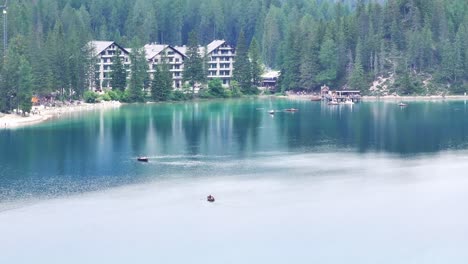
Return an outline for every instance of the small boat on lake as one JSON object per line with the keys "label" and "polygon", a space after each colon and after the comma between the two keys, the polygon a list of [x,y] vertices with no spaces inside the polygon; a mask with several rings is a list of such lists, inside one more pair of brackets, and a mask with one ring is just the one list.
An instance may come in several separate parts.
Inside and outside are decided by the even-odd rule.
{"label": "small boat on lake", "polygon": [[296,112],[300,109],[292,108],[287,108],[289,109],[285,109],[284,111],[289,112]]}
{"label": "small boat on lake", "polygon": [[269,110],[268,113],[272,115],[276,114],[275,113],[275,110]]}
{"label": "small boat on lake", "polygon": [[210,202],[215,202],[215,200],[214,196],[210,195],[207,196],[207,201]]}
{"label": "small boat on lake", "polygon": [[408,105],[407,104],[402,102],[400,102],[399,105],[400,107],[404,107]]}
{"label": "small boat on lake", "polygon": [[137,161],[144,162],[148,162],[149,160],[149,158],[147,157],[139,157],[138,156]]}
{"label": "small boat on lake", "polygon": [[312,96],[310,100],[313,101],[320,101],[323,99],[319,96]]}
{"label": "small boat on lake", "polygon": [[332,101],[328,102],[328,105],[338,105],[340,104],[336,101]]}

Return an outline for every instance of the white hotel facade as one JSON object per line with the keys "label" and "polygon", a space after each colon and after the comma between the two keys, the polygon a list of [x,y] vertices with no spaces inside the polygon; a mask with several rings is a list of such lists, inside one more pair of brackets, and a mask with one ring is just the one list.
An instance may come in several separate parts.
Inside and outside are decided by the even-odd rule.
{"label": "white hotel facade", "polygon": [[[94,51],[94,55],[96,59],[95,71],[95,75],[94,79],[90,81],[90,89],[101,91],[104,89],[112,89],[110,82],[111,78],[113,58],[119,49],[120,56],[127,70],[127,78],[129,78],[129,71],[131,62],[130,57],[131,50],[123,47],[112,41],[91,41],[90,44]],[[174,89],[183,87],[183,76],[184,62],[187,57],[186,52],[188,47],[184,46],[173,46],[161,44],[148,44],[144,46],[146,59],[148,63],[150,78],[153,78],[157,65],[161,64],[161,60],[165,57],[171,73],[172,73],[173,85]],[[206,52],[204,47],[199,47],[199,52],[202,57],[206,56],[208,71],[208,79],[220,79],[225,87],[229,87],[233,74],[235,55],[235,49],[224,40],[215,40],[206,46]]]}

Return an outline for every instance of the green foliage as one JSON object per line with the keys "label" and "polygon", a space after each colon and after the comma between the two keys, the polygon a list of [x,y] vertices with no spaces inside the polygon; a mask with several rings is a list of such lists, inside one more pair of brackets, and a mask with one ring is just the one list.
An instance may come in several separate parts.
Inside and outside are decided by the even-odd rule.
{"label": "green foliage", "polygon": [[232,81],[230,86],[231,92],[231,97],[238,98],[243,96],[242,92],[241,91],[240,87],[237,81]]}
{"label": "green foliage", "polygon": [[144,99],[144,95],[143,91],[146,87],[149,77],[147,71],[148,65],[146,61],[144,48],[140,47],[136,41],[132,49],[131,58],[131,66],[130,81],[128,89],[128,95],[124,98],[129,102],[142,102]]}
{"label": "green foliage", "polygon": [[256,39],[253,39],[251,43],[249,51],[249,55],[251,63],[251,68],[252,84],[253,86],[258,87],[261,83],[261,76],[263,72],[259,51],[258,45]]}
{"label": "green foliage", "polygon": [[98,101],[99,95],[98,93],[91,91],[85,91],[83,96],[86,103],[96,103]]}
{"label": "green foliage", "polygon": [[184,81],[188,81],[192,89],[192,97],[194,96],[195,84],[204,82],[206,78],[204,74],[203,60],[200,55],[198,51],[198,40],[196,32],[192,31],[190,34],[189,41],[187,49],[187,57],[185,61],[183,76]]}
{"label": "green foliage", "polygon": [[[324,83],[338,89],[350,80],[353,73],[356,57],[360,58],[364,76],[390,75],[398,66],[410,71],[410,79],[422,74],[431,74],[436,85],[450,88],[454,92],[468,82],[468,7],[465,0],[452,0],[320,1],[314,0],[280,1],[259,0],[227,2],[219,0],[141,0],[131,1],[73,0],[49,0],[45,1],[9,1],[9,49],[5,55],[1,49],[0,76],[0,110],[8,111],[18,106],[19,100],[16,96],[19,79],[19,56],[25,56],[31,65],[32,94],[47,95],[59,91],[61,98],[80,98],[95,78],[93,69],[96,65],[92,51],[86,44],[92,39],[113,40],[126,47],[139,48],[128,40],[137,39],[141,44],[153,42],[181,45],[188,44],[185,77],[193,89],[195,83],[204,83],[206,76],[203,72],[203,58],[197,55],[198,45],[204,46],[214,39],[225,39],[229,44],[245,42],[245,50],[240,44],[241,65],[247,44],[251,42],[250,55],[253,73],[256,61],[254,47],[258,42],[258,53],[265,66],[282,70],[282,89],[300,89],[315,90]],[[141,102],[150,83],[140,68],[138,77],[131,78],[127,85],[131,92],[124,98]],[[246,75],[236,76],[244,93],[255,93],[249,89],[258,84],[254,73],[250,79]],[[124,87],[122,78],[111,82],[111,86]],[[400,79],[405,71],[397,71],[395,78]],[[245,39],[239,41],[241,29]],[[253,84],[247,85],[249,79]]]}
{"label": "green foliage", "polygon": [[210,94],[214,97],[216,97],[221,98],[226,97],[226,92],[222,85],[222,83],[220,79],[213,79],[208,82],[208,90]]}
{"label": "green foliage", "polygon": [[189,96],[185,93],[184,92],[179,90],[172,91],[170,99],[173,101],[184,101],[189,99]]}
{"label": "green foliage", "polygon": [[405,72],[400,75],[395,81],[394,85],[397,90],[398,95],[421,95],[423,92],[422,83],[417,80],[417,78],[412,78],[408,72]]}
{"label": "green foliage", "polygon": [[111,99],[109,100],[116,101],[121,101],[123,96],[123,92],[119,90],[109,90],[105,92],[108,97]]}
{"label": "green foliage", "polygon": [[113,58],[113,63],[111,67],[112,72],[111,77],[111,85],[112,89],[121,91],[123,92],[124,91],[126,87],[126,83],[127,73],[121,58],[120,57],[121,54],[119,49],[117,51]]}
{"label": "green foliage", "polygon": [[171,92],[172,88],[172,74],[169,70],[165,55],[161,58],[162,64],[157,66],[151,84],[151,96],[154,101],[167,101],[170,97]]}
{"label": "green foliage", "polygon": [[22,110],[23,114],[30,112],[32,107],[32,69],[28,60],[23,56],[20,57],[19,76],[18,91],[19,109]]}
{"label": "green foliage", "polygon": [[241,90],[244,94],[252,94],[251,88],[252,84],[252,70],[251,63],[248,56],[248,51],[243,31],[241,31],[238,40],[236,50],[236,57],[234,65],[233,79],[239,83]]}

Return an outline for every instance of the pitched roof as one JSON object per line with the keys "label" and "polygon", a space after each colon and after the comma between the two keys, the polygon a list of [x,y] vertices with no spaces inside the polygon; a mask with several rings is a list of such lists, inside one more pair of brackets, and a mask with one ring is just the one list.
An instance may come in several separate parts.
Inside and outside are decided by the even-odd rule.
{"label": "pitched roof", "polygon": [[208,52],[206,53],[208,54],[215,50],[217,48],[222,45],[227,41],[224,40],[215,40],[213,41],[207,45]]}
{"label": "pitched roof", "polygon": [[146,55],[146,58],[147,60],[152,59],[157,55],[160,53],[170,45],[154,44],[146,44],[144,47]]}
{"label": "pitched roof", "polygon": [[128,53],[130,52],[113,41],[99,41],[93,40],[88,43],[93,49],[94,53],[92,54],[95,56],[99,55],[99,54],[113,44],[114,44],[124,51],[124,52]]}
{"label": "pitched roof", "polygon": [[[223,40],[214,40],[206,46],[207,50],[207,54],[209,54],[222,45],[227,41]],[[174,46],[173,48],[182,54],[182,55],[187,56],[186,54],[187,50],[187,46],[183,45],[185,46]],[[205,47],[201,47],[201,45],[198,49],[198,52],[202,57],[205,53]]]}

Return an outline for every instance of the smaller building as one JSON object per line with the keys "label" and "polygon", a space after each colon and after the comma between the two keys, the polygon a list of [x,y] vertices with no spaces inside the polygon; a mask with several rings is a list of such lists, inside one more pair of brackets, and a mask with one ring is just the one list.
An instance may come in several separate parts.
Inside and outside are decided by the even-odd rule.
{"label": "smaller building", "polygon": [[155,44],[148,44],[144,46],[147,62],[148,60],[150,78],[152,79],[157,66],[163,62],[164,58],[169,67],[170,72],[172,73],[173,87],[176,88],[181,88],[183,85],[183,74],[185,55],[173,47],[169,45]]}
{"label": "smaller building", "polygon": [[[199,47],[198,51],[201,57],[205,57],[208,65],[208,79],[214,79],[216,78],[222,81],[223,86],[227,87],[229,86],[233,76],[234,63],[235,59],[235,48],[227,43],[225,40],[214,40],[205,47]],[[187,48],[186,46],[175,46],[174,48],[185,56],[186,56]]]}
{"label": "smaller building", "polygon": [[115,42],[113,41],[91,41],[87,44],[93,49],[93,54],[95,58],[96,62],[94,71],[95,73],[94,78],[89,82],[91,89],[98,91],[102,91],[104,88],[111,89],[111,77],[113,61],[119,50],[120,55],[119,56],[127,70],[129,72],[131,62],[130,59],[130,51],[124,48]]}
{"label": "smaller building", "polygon": [[261,75],[261,87],[264,89],[272,90],[276,90],[277,85],[280,74],[280,71],[268,71]]}

